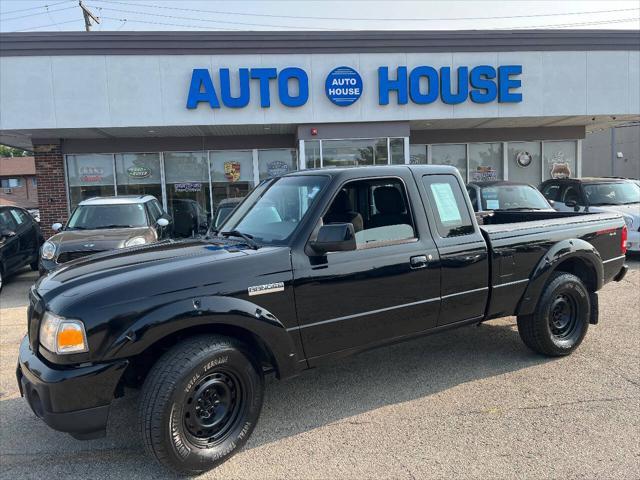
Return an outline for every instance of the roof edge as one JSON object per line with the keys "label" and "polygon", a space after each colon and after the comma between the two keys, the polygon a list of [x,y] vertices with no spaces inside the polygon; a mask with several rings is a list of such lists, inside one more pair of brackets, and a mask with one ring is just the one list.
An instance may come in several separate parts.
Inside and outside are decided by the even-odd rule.
{"label": "roof edge", "polygon": [[45,32],[0,33],[0,56],[109,55],[165,55],[210,54],[223,55],[265,53],[329,53],[352,52],[365,53],[412,52],[491,51],[541,51],[640,50],[640,30],[571,30],[540,29],[532,30],[362,31],[281,31],[212,32],[192,31]]}

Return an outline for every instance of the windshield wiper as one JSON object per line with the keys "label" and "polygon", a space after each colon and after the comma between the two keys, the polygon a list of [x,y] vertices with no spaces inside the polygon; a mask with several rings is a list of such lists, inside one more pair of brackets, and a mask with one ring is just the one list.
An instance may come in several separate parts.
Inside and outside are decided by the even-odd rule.
{"label": "windshield wiper", "polygon": [[528,210],[542,210],[542,208],[532,207],[510,207],[512,208],[500,209],[499,210],[505,211],[509,211]]}
{"label": "windshield wiper", "polygon": [[119,228],[134,228],[134,226],[132,225],[116,224],[113,224],[109,225],[104,225],[95,227],[95,229],[100,229]]}
{"label": "windshield wiper", "polygon": [[246,234],[234,229],[234,230],[223,232],[219,232],[222,236],[227,237],[232,236],[242,238],[252,249],[256,250],[260,248],[259,244],[253,240],[253,236]]}

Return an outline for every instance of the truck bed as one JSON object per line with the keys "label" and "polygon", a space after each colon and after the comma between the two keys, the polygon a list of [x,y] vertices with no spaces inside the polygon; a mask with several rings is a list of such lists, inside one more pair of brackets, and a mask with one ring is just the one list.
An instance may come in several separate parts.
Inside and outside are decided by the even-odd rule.
{"label": "truck bed", "polygon": [[[533,212],[499,212],[486,219],[480,229],[489,247],[490,257],[490,274],[489,281],[491,292],[487,315],[488,319],[512,314],[526,295],[532,277],[546,255],[560,255],[565,250],[584,247],[585,242],[593,247],[602,260],[604,282],[610,281],[616,274],[624,262],[624,256],[620,256],[621,228],[621,217],[614,213]],[[555,253],[549,249],[563,241],[568,242]],[[566,239],[578,239],[576,243]],[[596,275],[590,275],[595,281]]]}

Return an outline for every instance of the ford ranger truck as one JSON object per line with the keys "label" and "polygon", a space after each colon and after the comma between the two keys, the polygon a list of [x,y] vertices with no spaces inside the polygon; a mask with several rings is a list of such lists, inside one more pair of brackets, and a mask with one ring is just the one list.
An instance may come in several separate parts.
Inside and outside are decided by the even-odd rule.
{"label": "ford ranger truck", "polygon": [[258,185],[219,227],[206,237],[127,248],[72,261],[40,279],[31,290],[27,334],[20,346],[17,374],[21,392],[36,415],[51,427],[84,440],[105,435],[111,402],[129,387],[140,388],[137,426],[146,450],[162,464],[181,474],[199,474],[225,461],[244,445],[257,423],[262,405],[265,374],[283,379],[365,349],[514,314],[523,343],[537,354],[556,357],[570,354],[581,344],[590,325],[598,324],[598,292],[607,282],[624,278],[626,229],[622,216],[613,213],[537,212],[497,212],[478,225],[461,176],[452,166],[405,166],[307,170],[271,179]]}

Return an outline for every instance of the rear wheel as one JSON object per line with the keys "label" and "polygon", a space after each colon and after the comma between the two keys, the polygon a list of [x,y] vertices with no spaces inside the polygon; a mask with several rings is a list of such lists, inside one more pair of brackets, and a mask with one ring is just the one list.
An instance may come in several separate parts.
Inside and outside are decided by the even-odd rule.
{"label": "rear wheel", "polygon": [[255,427],[261,409],[263,393],[263,379],[259,369],[244,346],[233,339],[220,336],[199,336],[187,340],[171,349],[154,365],[144,384],[139,404],[139,424],[146,450],[156,458],[158,462],[180,474],[195,475],[213,468],[226,460],[242,447]]}
{"label": "rear wheel", "polygon": [[581,280],[573,274],[558,272],[552,275],[544,290],[534,313],[526,316],[519,316],[517,320],[519,333],[526,346],[539,353],[550,356],[559,356],[568,355],[579,346],[586,334],[589,324],[591,306],[589,292]]}

